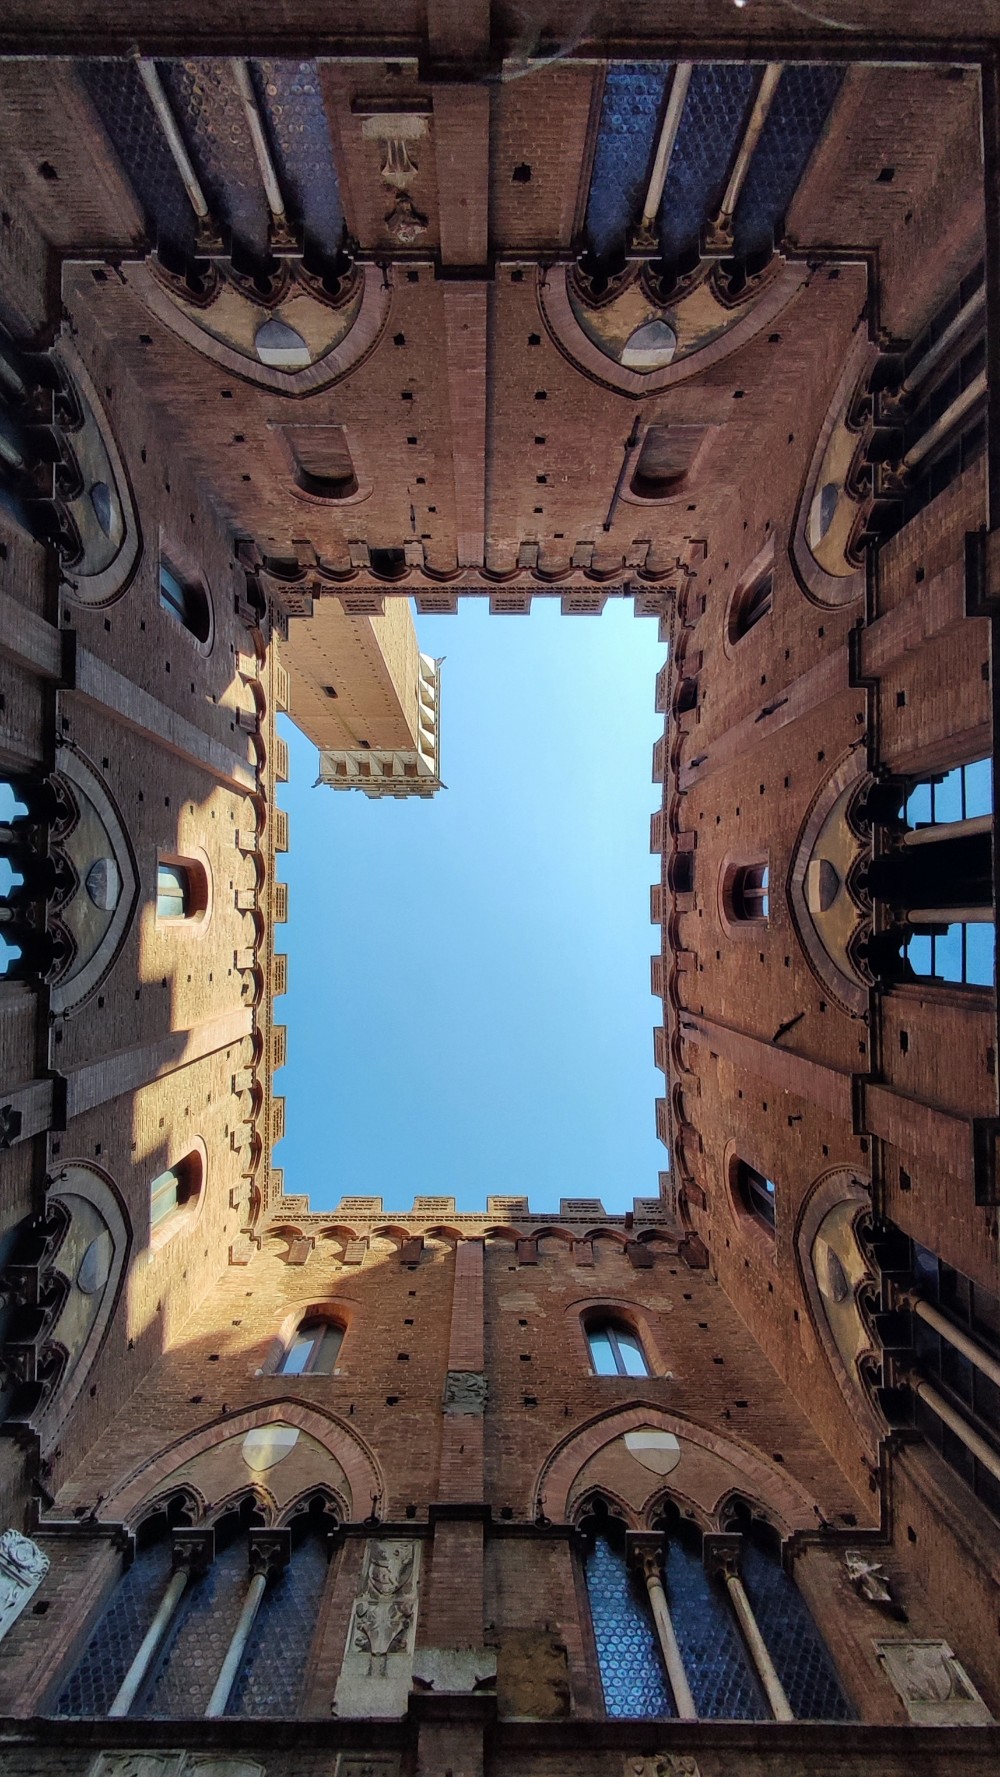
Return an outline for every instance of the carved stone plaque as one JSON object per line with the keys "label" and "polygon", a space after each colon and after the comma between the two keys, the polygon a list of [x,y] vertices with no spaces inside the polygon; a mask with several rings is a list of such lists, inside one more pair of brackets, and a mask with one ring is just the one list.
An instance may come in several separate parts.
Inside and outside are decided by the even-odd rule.
{"label": "carved stone plaque", "polygon": [[623,1760],[623,1777],[700,1777],[699,1767],[695,1758],[690,1755],[667,1753],[651,1756],[636,1754],[626,1754]]}
{"label": "carved stone plaque", "polygon": [[991,1723],[994,1719],[947,1642],[930,1640],[892,1640],[875,1643],[876,1650],[890,1680],[901,1698],[912,1721],[929,1726],[982,1725]]}
{"label": "carved stone plaque", "polygon": [[38,1588],[49,1569],[49,1559],[35,1543],[15,1529],[7,1529],[0,1537],[0,1640],[4,1636]]}
{"label": "carved stone plaque", "polygon": [[354,1606],[342,1668],[336,1689],[334,1709],[338,1715],[388,1717],[400,1715],[406,1711],[412,1673],[418,1597],[417,1586],[421,1545],[417,1540],[374,1537],[368,1542],[360,1589]]}
{"label": "carved stone plaque", "polygon": [[469,1415],[483,1417],[489,1384],[484,1373],[468,1371],[449,1371],[446,1376],[443,1404],[445,1416]]}

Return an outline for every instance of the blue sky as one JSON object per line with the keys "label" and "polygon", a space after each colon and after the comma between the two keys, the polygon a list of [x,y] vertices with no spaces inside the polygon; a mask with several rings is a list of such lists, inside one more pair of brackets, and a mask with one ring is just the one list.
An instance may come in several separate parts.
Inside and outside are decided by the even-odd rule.
{"label": "blue sky", "polygon": [[631,600],[610,601],[602,617],[561,617],[557,600],[537,599],[530,617],[489,617],[486,600],[468,599],[455,616],[416,619],[422,650],[445,657],[441,698],[442,772],[448,788],[429,801],[379,801],[316,787],[316,749],[282,717],[290,749],[290,780],[279,795],[290,816],[291,850],[281,862],[290,887],[290,919],[279,938],[289,957],[289,991],[275,1011],[288,1028],[288,1062],[275,1081],[286,1097],[286,1135],[274,1152],[288,1192],[309,1194],[314,1209],[331,1210],[342,1195],[381,1194],[387,1210],[405,1211],[416,1194],[455,1195],[458,1210],[483,1210],[488,1194],[528,1194],[532,1211],[557,1210],[560,1196],[597,1196],[611,1213],[629,1208],[635,1195],[655,1195],[666,1154],[655,1137],[654,1101],[663,1083],[652,1062],[652,1032],[661,1010],[649,992],[649,959],[656,935],[649,923],[649,818],[660,797],[651,780],[651,749],[663,722],[653,711],[655,674],[665,655],[654,620],[634,618]]}

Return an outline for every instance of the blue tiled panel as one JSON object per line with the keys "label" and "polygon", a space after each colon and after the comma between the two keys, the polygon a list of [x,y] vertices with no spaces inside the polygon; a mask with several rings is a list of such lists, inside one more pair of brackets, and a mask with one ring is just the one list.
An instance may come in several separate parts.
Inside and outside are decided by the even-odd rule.
{"label": "blue tiled panel", "polygon": [[203,1577],[185,1590],[172,1627],[150,1678],[132,1714],[141,1717],[203,1717],[227,1650],[245,1597],[249,1577],[247,1542],[240,1536],[219,1552]]}
{"label": "blue tiled panel", "polygon": [[659,215],[660,240],[665,258],[676,258],[697,244],[702,226],[714,216],[725,190],[726,181],[744,131],[752,96],[762,69],[748,64],[695,64],[668,169]]}
{"label": "blue tiled panel", "polygon": [[279,181],[290,214],[302,224],[306,236],[325,256],[334,257],[342,241],[344,218],[317,65],[314,61],[268,60],[250,64],[258,103],[265,118]]}
{"label": "blue tiled panel", "polygon": [[766,1702],[726,1600],[708,1578],[700,1555],[677,1541],[670,1540],[664,1575],[669,1607],[684,1667],[700,1718],[769,1720]]}
{"label": "blue tiled panel", "polygon": [[77,64],[83,83],[114,148],[123,171],[133,187],[151,236],[185,254],[193,250],[195,238],[194,214],[150,100],[133,60],[84,60]]}
{"label": "blue tiled panel", "polygon": [[606,1539],[598,1537],[587,1562],[587,1585],[607,1716],[612,1717],[664,1719],[675,1714],[654,1630],[645,1600],[638,1592],[636,1581],[628,1572],[624,1553],[612,1547]]}
{"label": "blue tiled panel", "polygon": [[586,218],[586,235],[592,251],[602,257],[623,247],[632,227],[639,221],[658,134],[670,64],[654,62],[612,64],[607,71]]}
{"label": "blue tiled panel", "polygon": [[95,1628],[78,1663],[59,1696],[55,1711],[58,1716],[105,1716],[157,1609],[171,1573],[171,1548],[165,1538],[138,1552],[132,1565],[118,1583]]}
{"label": "blue tiled panel", "polygon": [[790,1576],[786,1574],[779,1562],[748,1540],[744,1542],[742,1578],[757,1621],[796,1718],[808,1720],[852,1720],[855,1716],[843,1693],[831,1661],[806,1604]]}
{"label": "blue tiled panel", "polygon": [[740,256],[768,248],[780,228],[797,187],[820,136],[844,74],[841,68],[812,64],[787,67],[782,73],[738,203],[734,220],[735,247]]}
{"label": "blue tiled panel", "polygon": [[229,61],[200,58],[187,61],[163,61],[156,64],[213,216],[231,232],[234,242],[256,258],[264,256],[268,243],[269,212],[242,100],[237,90]]}
{"label": "blue tiled panel", "polygon": [[263,1717],[290,1717],[296,1714],[303,1675],[316,1626],[329,1566],[322,1537],[316,1535],[308,1537],[294,1552],[285,1574],[268,1585],[254,1624],[253,1633],[239,1671],[226,1711],[228,1715]]}

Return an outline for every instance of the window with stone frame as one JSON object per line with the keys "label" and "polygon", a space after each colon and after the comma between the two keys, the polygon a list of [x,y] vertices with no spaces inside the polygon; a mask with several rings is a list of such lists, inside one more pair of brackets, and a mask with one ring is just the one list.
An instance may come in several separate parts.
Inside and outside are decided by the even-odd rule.
{"label": "window with stone frame", "polygon": [[591,1361],[595,1374],[602,1376],[648,1376],[652,1373],[640,1339],[635,1330],[620,1319],[598,1314],[586,1318],[585,1330]]}
{"label": "window with stone frame", "polygon": [[183,575],[162,557],[159,566],[159,604],[201,644],[208,644],[211,632],[211,610],[206,590],[198,578]]}
{"label": "window with stone frame", "polygon": [[287,1375],[330,1375],[334,1370],[344,1336],[344,1327],[333,1319],[316,1315],[308,1315],[299,1324],[278,1361],[276,1372]]}
{"label": "window with stone frame", "polygon": [[732,1169],[732,1187],[734,1199],[739,1210],[773,1238],[776,1224],[776,1188],[774,1182],[744,1160],[735,1159]]}

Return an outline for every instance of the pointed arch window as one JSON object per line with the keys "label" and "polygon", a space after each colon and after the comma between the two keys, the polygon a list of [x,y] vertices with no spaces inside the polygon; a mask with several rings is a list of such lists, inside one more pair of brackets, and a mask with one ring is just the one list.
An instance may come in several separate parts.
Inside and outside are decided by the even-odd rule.
{"label": "pointed arch window", "polygon": [[320,1316],[308,1316],[300,1322],[291,1340],[282,1354],[277,1367],[277,1373],[288,1375],[329,1375],[333,1373],[344,1337],[344,1328],[338,1323]]}
{"label": "pointed arch window", "polygon": [[317,1497],[291,1524],[290,1558],[285,1566],[269,1580],[224,1713],[231,1717],[293,1717],[297,1714],[329,1568],[331,1535],[338,1523],[326,1501]]}
{"label": "pointed arch window", "polygon": [[872,805],[872,818],[888,822],[887,842],[868,870],[868,886],[873,897],[892,911],[892,925],[868,947],[873,967],[893,981],[918,979],[981,987],[994,986],[996,941],[993,887],[993,796],[992,761],[984,757],[908,785],[896,781],[895,793]]}
{"label": "pointed arch window", "polygon": [[585,1330],[594,1373],[603,1376],[614,1375],[640,1377],[649,1376],[651,1372],[642,1344],[636,1332],[619,1319],[601,1316],[587,1319]]}
{"label": "pointed arch window", "polygon": [[667,1719],[676,1714],[657,1642],[656,1633],[644,1587],[627,1563],[624,1526],[605,1510],[583,1527],[589,1544],[585,1560],[586,1583],[606,1713],[609,1717]]}
{"label": "pointed arch window", "polygon": [[740,1500],[734,1504],[734,1531],[702,1537],[671,1502],[657,1532],[627,1532],[599,1498],[582,1528],[586,1540],[585,1575],[607,1716],[693,1719],[842,1721],[854,1718],[821,1635],[791,1576],[783,1569],[774,1534]]}

